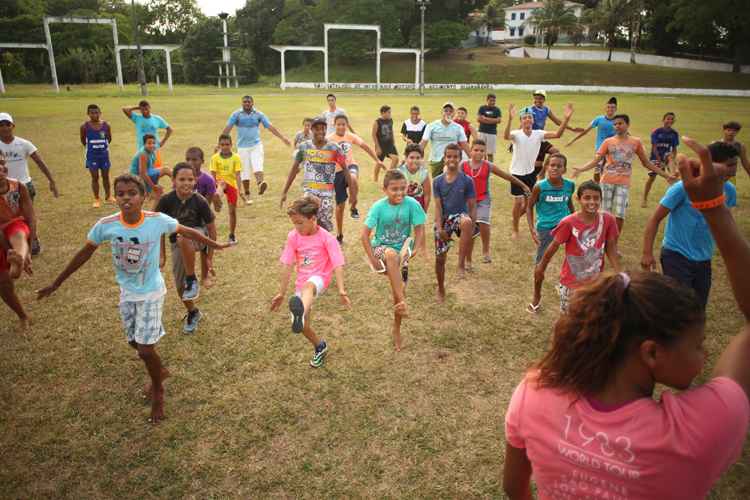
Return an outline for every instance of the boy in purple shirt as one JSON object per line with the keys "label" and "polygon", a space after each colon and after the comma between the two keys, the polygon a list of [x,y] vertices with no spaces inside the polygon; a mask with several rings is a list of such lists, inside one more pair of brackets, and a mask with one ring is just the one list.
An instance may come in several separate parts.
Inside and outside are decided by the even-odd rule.
{"label": "boy in purple shirt", "polygon": [[222,206],[222,202],[221,198],[217,192],[216,181],[211,175],[201,170],[204,162],[204,154],[201,148],[197,147],[189,147],[185,154],[185,162],[189,164],[193,169],[196,179],[195,190],[205,198],[209,203],[213,204],[215,212],[220,212]]}

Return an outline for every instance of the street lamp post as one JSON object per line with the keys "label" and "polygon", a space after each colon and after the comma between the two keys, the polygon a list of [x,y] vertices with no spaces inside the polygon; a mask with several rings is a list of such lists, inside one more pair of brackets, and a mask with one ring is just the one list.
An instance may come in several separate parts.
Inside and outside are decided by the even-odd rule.
{"label": "street lamp post", "polygon": [[[133,20],[133,35],[137,50],[137,74],[142,96],[147,96],[148,92],[144,68],[143,53],[142,47],[140,41],[137,16],[135,5],[135,0],[131,0],[131,8]],[[114,50],[117,50],[116,46]]]}
{"label": "street lamp post", "polygon": [[425,60],[424,56],[425,52],[424,44],[425,38],[425,13],[426,9],[430,2],[430,0],[415,0],[420,9],[421,13],[421,29],[420,62],[420,74],[419,91],[420,95],[424,95],[424,72]]}

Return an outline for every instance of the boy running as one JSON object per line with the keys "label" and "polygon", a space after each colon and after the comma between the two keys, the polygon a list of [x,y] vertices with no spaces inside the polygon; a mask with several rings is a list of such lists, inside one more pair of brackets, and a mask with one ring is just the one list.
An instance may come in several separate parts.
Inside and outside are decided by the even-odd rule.
{"label": "boy running", "polygon": [[488,94],[486,98],[486,104],[479,107],[477,114],[477,119],[479,123],[478,138],[484,141],[486,145],[487,157],[488,161],[492,162],[496,151],[497,128],[501,121],[501,111],[496,105],[496,98],[495,94]]}
{"label": "boy running", "polygon": [[[390,159],[390,165],[389,169],[395,169],[398,164],[399,156],[395,146],[395,141],[393,127],[393,120],[391,116],[391,107],[387,105],[383,105],[380,109],[380,117],[375,120],[372,129],[372,135],[378,160],[384,161],[386,157]],[[374,179],[377,182],[381,165],[376,165],[376,169]]]}
{"label": "boy running", "polygon": [[736,140],[736,138],[742,128],[741,124],[735,121],[731,121],[723,124],[723,133],[721,141],[732,146],[736,149],[739,160],[746,172],[750,175],[750,161],[748,161],[747,151],[745,145]]}
{"label": "boy running", "polygon": [[[338,145],[326,139],[326,122],[324,118],[320,117],[314,119],[311,128],[313,135],[313,140],[301,144],[298,149],[281,195],[280,206],[283,208],[289,190],[301,167],[303,171],[303,192],[314,196],[320,200],[320,206],[315,210],[318,224],[328,232],[333,232],[333,218],[335,195],[335,181],[336,171],[340,168],[345,180],[346,185],[351,184],[351,176],[349,170],[346,166],[346,157]],[[356,194],[352,193],[350,202],[356,205]]]}
{"label": "boy running", "polygon": [[310,118],[304,118],[302,123],[303,129],[299,131],[295,134],[294,141],[295,154],[296,154],[296,150],[302,142],[308,141],[312,139],[311,125],[313,120]]}
{"label": "boy running", "polygon": [[[562,219],[552,232],[553,239],[535,269],[534,276],[535,284],[543,282],[546,268],[561,245],[565,245],[565,259],[560,275],[558,290],[560,297],[560,311],[566,314],[570,296],[575,289],[590,281],[600,274],[604,265],[605,253],[615,273],[621,272],[617,249],[618,229],[614,218],[610,213],[601,211],[602,188],[593,181],[586,181],[578,187],[577,197],[581,207],[578,211]],[[535,310],[539,308],[538,300],[535,305]]]}
{"label": "boy running", "polygon": [[[670,186],[646,226],[644,234],[643,253],[640,266],[645,270],[655,271],[656,265],[653,252],[653,246],[661,221],[667,217],[660,259],[664,274],[693,289],[704,308],[707,304],[712,282],[711,260],[713,255],[715,243],[703,214],[691,204],[682,180]],[[736,175],[737,167],[737,150],[730,145],[722,142],[714,142],[708,147],[716,175],[724,181],[723,197],[725,206],[731,208],[737,205],[736,187],[728,181]],[[701,146],[690,138],[683,137],[685,144],[698,153]]]}
{"label": "boy running", "polygon": [[125,173],[115,179],[113,185],[120,212],[99,220],[88,233],[87,241],[53,283],[37,291],[38,299],[42,299],[52,294],[75,272],[88,261],[101,244],[110,242],[113,264],[120,291],[119,308],[128,344],[136,350],[146,366],[151,382],[144,392],[152,399],[150,423],[157,424],[164,418],[164,393],[163,382],[169,375],[156,351],[156,344],[165,333],[162,323],[162,312],[166,289],[159,267],[160,242],[162,235],[175,233],[218,249],[225,247],[192,228],[182,226],[174,219],[164,214],[142,211],[145,195],[145,186],[140,178]]}
{"label": "boy running", "polygon": [[29,191],[24,184],[15,179],[8,177],[8,169],[6,163],[0,158],[0,231],[8,248],[0,248],[2,259],[0,271],[6,271],[11,280],[17,280],[25,269],[31,275],[31,256],[29,242],[35,238],[35,215]]}
{"label": "boy running", "polygon": [[477,211],[474,184],[471,179],[459,169],[461,149],[457,144],[450,144],[445,147],[443,162],[446,170],[433,180],[433,193],[435,197],[435,208],[434,229],[435,243],[437,288],[437,300],[442,303],[445,299],[445,269],[448,251],[452,242],[452,235],[456,234],[459,238],[459,246],[458,269],[459,277],[463,277],[465,273],[465,263],[473,233]]}
{"label": "boy running", "polygon": [[[575,190],[575,183],[563,177],[566,170],[567,158],[559,153],[551,156],[547,166],[547,175],[545,179],[535,185],[528,201],[527,219],[532,239],[537,246],[537,252],[535,258],[535,265],[539,264],[543,256],[553,239],[553,230],[564,218],[574,212],[572,200]],[[540,307],[542,282],[535,279],[533,297],[526,310],[531,313],[537,313]],[[537,214],[536,225],[534,221],[534,213],[535,207]]]}
{"label": "boy running", "polygon": [[372,268],[387,275],[393,296],[394,312],[394,321],[392,329],[394,347],[397,352],[401,350],[401,338],[400,331],[402,319],[408,316],[407,306],[405,300],[405,288],[408,275],[405,271],[407,263],[416,253],[410,246],[411,232],[414,227],[415,248],[425,252],[425,241],[424,224],[427,216],[419,204],[413,197],[406,196],[407,182],[402,173],[397,170],[389,170],[384,174],[383,187],[384,197],[373,204],[367,215],[361,238],[363,248]]}
{"label": "boy running", "polygon": [[[679,143],[679,135],[677,131],[672,128],[676,118],[674,112],[668,112],[663,116],[662,127],[653,130],[651,136],[651,152],[650,159],[653,164],[668,171],[670,165],[676,154]],[[641,207],[646,208],[649,194],[657,174],[653,172],[648,172],[648,179],[645,186]]]}
{"label": "boy running", "polygon": [[[605,107],[605,114],[597,116],[593,119],[589,126],[582,131],[567,143],[566,147],[570,146],[594,128],[598,129],[595,142],[595,152],[598,151],[604,141],[610,137],[613,137],[616,133],[614,125],[614,118],[617,112],[617,101],[616,97],[611,97],[608,101]],[[595,182],[599,183],[604,160],[595,168],[594,179]]]}
{"label": "boy running", "polygon": [[675,175],[670,176],[663,169],[652,164],[646,155],[641,140],[628,134],[630,122],[629,115],[621,114],[615,116],[613,120],[616,132],[615,136],[607,139],[602,143],[593,160],[581,167],[573,169],[573,178],[577,177],[581,173],[597,166],[604,158],[606,160],[601,179],[602,199],[601,204],[603,210],[614,215],[617,221],[618,233],[622,232],[627,207],[629,199],[629,190],[631,182],[633,160],[637,156],[643,166],[661,176],[671,183],[676,179]]}
{"label": "boy running", "polygon": [[222,134],[219,138],[219,152],[212,155],[209,170],[219,188],[225,194],[227,201],[229,216],[229,235],[228,240],[230,244],[234,245],[238,242],[236,236],[237,215],[236,214],[242,166],[241,160],[238,154],[232,151],[232,140],[230,134]]}
{"label": "boy running", "polygon": [[434,178],[443,173],[444,165],[443,163],[444,151],[447,145],[452,144],[457,144],[467,155],[470,151],[468,147],[468,140],[463,128],[452,120],[456,109],[452,102],[444,102],[442,109],[442,114],[441,119],[431,122],[425,129],[420,145],[424,151],[425,146],[430,143],[430,154],[429,158],[431,175]]}
{"label": "boy running", "polygon": [[158,184],[161,177],[171,177],[171,171],[165,166],[157,167],[157,147],[156,138],[150,134],[145,134],[143,138],[143,147],[132,159],[129,173],[141,178],[148,193],[152,195],[157,202],[163,193],[163,188]]}
{"label": "boy running", "polygon": [[[542,144],[547,139],[558,138],[562,136],[573,113],[573,105],[569,102],[565,107],[564,118],[556,132],[548,132],[538,129],[533,129],[534,121],[533,111],[528,107],[522,109],[520,113],[521,128],[513,131],[510,130],[515,113],[515,104],[510,104],[508,118],[504,132],[504,139],[512,141],[513,150],[510,173],[516,177],[531,190],[537,181],[536,163]],[[525,213],[526,207],[525,192],[518,188],[515,184],[511,184],[511,195],[515,198],[512,210],[512,239],[518,239],[520,217]]]}
{"label": "boy running", "polygon": [[[486,160],[486,145],[483,140],[477,138],[472,145],[470,159],[461,163],[460,169],[473,180],[477,201],[476,210],[476,219],[482,243],[483,263],[491,263],[490,248],[491,199],[490,192],[490,174],[495,175],[509,182],[519,188],[528,196],[530,190],[524,183],[517,178],[504,172],[497,166]],[[466,268],[471,272],[472,264],[472,256],[475,238],[471,238],[469,245],[468,253],[466,257]]]}
{"label": "boy running", "polygon": [[[314,332],[311,326],[311,309],[313,301],[327,289],[334,274],[341,303],[351,308],[351,302],[345,289],[343,269],[344,257],[339,244],[332,235],[317,223],[320,199],[309,195],[296,200],[287,211],[294,228],[288,235],[280,260],[283,266],[278,294],[274,296],[271,302],[271,310],[276,312],[284,299],[292,273],[296,267],[295,294],[289,299],[289,308],[292,315],[292,332],[297,333],[302,332],[314,347],[314,352],[310,364],[314,369],[323,365],[328,349],[327,343]],[[321,126],[321,136],[326,130]]]}
{"label": "boy running", "polygon": [[[335,175],[335,196],[336,206],[335,213],[337,233],[337,239],[339,243],[343,242],[343,222],[345,205],[348,198],[347,187],[354,201],[350,203],[350,214],[353,219],[359,219],[359,212],[356,207],[356,202],[359,190],[358,179],[359,167],[354,158],[353,146],[357,145],[369,155],[375,163],[375,170],[386,168],[377,157],[373,151],[358,135],[348,132],[348,119],[344,114],[335,118],[335,132],[327,136],[326,140],[335,143],[340,147],[346,158],[346,167],[339,167]],[[343,168],[349,169],[350,184],[346,185]]]}
{"label": "boy running", "polygon": [[[7,113],[0,113],[0,158],[4,158],[8,171],[8,177],[17,180],[25,185],[33,202],[36,195],[36,190],[29,173],[28,161],[29,156],[36,163],[49,182],[49,188],[55,198],[59,196],[58,190],[50,170],[42,158],[37,149],[30,141],[14,135],[15,124],[11,115]],[[41,252],[41,246],[38,237],[31,239],[31,253],[33,257]]]}
{"label": "boy running", "polygon": [[189,147],[185,154],[185,162],[193,168],[195,179],[195,191],[205,198],[209,203],[214,205],[214,211],[220,212],[222,205],[221,197],[217,190],[216,181],[212,175],[202,170],[204,159],[204,154],[201,148],[197,147]]}
{"label": "boy running", "polygon": [[101,120],[101,111],[98,105],[90,104],[87,108],[88,121],[80,126],[80,142],[86,148],[85,155],[85,166],[91,175],[91,186],[94,197],[92,207],[97,208],[101,207],[99,184],[99,176],[101,171],[102,184],[105,194],[105,200],[110,203],[114,203],[114,199],[111,195],[110,188],[109,171],[110,167],[109,146],[112,140],[111,127],[107,122]]}
{"label": "boy running", "polygon": [[[160,149],[167,143],[173,132],[171,126],[167,123],[165,119],[158,115],[152,114],[150,105],[148,101],[142,99],[137,106],[128,106],[121,108],[126,117],[133,122],[135,126],[136,144],[136,150],[139,151],[143,149],[145,145],[145,136],[149,135],[153,137],[155,141],[155,156],[154,167],[163,167],[163,160]],[[158,132],[161,128],[166,130],[164,137],[160,139]],[[136,109],[139,113],[135,113]]]}
{"label": "boy running", "polygon": [[401,133],[403,140],[408,144],[419,144],[421,141],[427,124],[420,118],[420,109],[417,105],[410,108],[410,118],[404,121],[401,128]]}
{"label": "boy running", "polygon": [[[155,212],[161,212],[177,220],[180,225],[195,229],[211,239],[216,240],[215,218],[205,198],[194,191],[195,183],[194,171],[188,163],[180,162],[173,169],[174,190],[160,199]],[[213,250],[202,244],[172,233],[169,237],[171,252],[171,261],[176,290],[187,311],[183,332],[187,334],[195,333],[202,315],[193,302],[199,297],[199,284],[195,274],[195,254],[200,252],[202,267],[207,270],[212,270]],[[165,241],[162,235],[161,268],[165,263]],[[203,280],[208,276],[204,275]]]}
{"label": "boy running", "polygon": [[[326,136],[335,132],[335,117],[342,115],[347,116],[346,109],[337,107],[337,100],[335,94],[328,94],[326,97],[327,105],[327,109],[322,112],[321,115],[326,122]],[[349,123],[348,128],[349,132],[354,134],[355,132]]]}
{"label": "boy running", "polygon": [[421,146],[415,142],[407,145],[405,152],[405,162],[397,168],[404,176],[407,182],[406,195],[415,198],[426,213],[429,207],[432,196],[432,182],[429,172],[423,163],[423,152]]}

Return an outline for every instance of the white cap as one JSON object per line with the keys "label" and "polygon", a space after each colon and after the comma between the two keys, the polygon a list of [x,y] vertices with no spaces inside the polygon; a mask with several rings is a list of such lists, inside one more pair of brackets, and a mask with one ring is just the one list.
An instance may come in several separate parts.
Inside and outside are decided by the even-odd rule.
{"label": "white cap", "polygon": [[2,112],[4,113],[0,113],[0,121],[7,121],[11,123],[14,123],[12,116],[8,113]]}
{"label": "white cap", "polygon": [[453,103],[454,102],[448,101],[443,104],[442,109],[447,108],[445,107],[450,107],[455,110],[455,107]]}
{"label": "white cap", "polygon": [[547,97],[546,90],[540,89],[539,90],[535,90],[533,93],[533,95],[540,95],[546,98]]}

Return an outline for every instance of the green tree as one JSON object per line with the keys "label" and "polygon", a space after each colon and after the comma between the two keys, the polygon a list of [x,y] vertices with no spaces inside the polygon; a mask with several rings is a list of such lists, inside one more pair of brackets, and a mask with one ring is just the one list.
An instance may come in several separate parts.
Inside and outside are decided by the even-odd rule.
{"label": "green tree", "polygon": [[285,0],[254,0],[248,1],[245,7],[236,11],[236,23],[241,35],[241,43],[250,51],[259,72],[266,74],[278,71],[278,54],[268,47],[276,27],[283,17]]}
{"label": "green tree", "polygon": [[594,9],[589,12],[588,20],[592,31],[603,34],[606,41],[609,52],[607,61],[611,61],[613,50],[615,46],[618,34],[621,28],[628,19],[630,10],[629,0],[600,0]]}
{"label": "green tree", "polygon": [[534,10],[532,14],[532,22],[536,25],[538,30],[542,33],[544,42],[547,47],[547,54],[546,59],[550,58],[551,47],[558,41],[559,37],[562,33],[574,33],[580,23],[573,8],[566,6],[564,0],[545,0],[542,7]]}
{"label": "green tree", "polygon": [[196,22],[204,17],[197,5],[195,0],[149,0],[146,5],[148,10],[148,24],[143,22],[145,32],[161,42],[168,43],[178,43],[182,41],[187,33]]}

